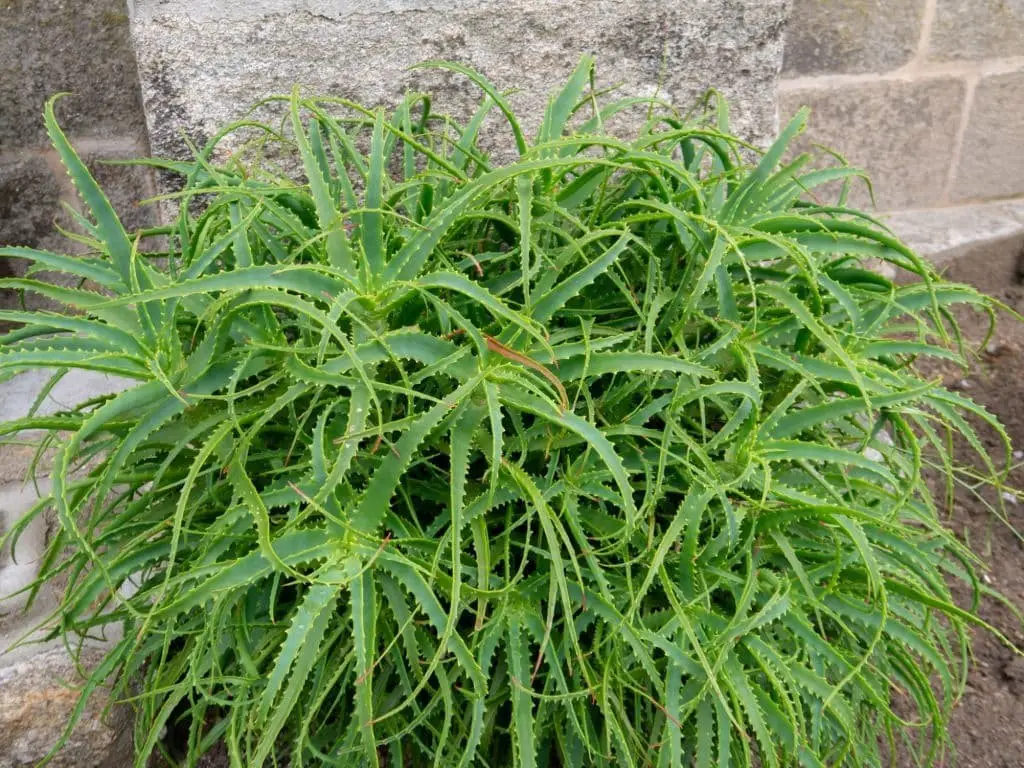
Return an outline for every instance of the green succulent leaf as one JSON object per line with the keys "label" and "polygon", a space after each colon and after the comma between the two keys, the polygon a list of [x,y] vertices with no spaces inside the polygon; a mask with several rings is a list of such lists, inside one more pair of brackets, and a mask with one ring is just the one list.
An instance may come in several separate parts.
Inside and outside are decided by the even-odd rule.
{"label": "green succulent leaf", "polygon": [[[760,157],[730,132],[724,102],[713,96],[685,116],[663,101],[595,92],[594,61],[585,56],[549,104],[531,142],[505,93],[464,64],[430,63],[478,87],[481,101],[467,121],[434,112],[430,96],[412,92],[391,112],[337,98],[271,97],[188,160],[144,162],[181,178],[172,222],[155,232],[128,232],[46,107],[46,128],[85,205],[80,220],[93,252],[84,256],[2,247],[0,256],[29,263],[29,276],[0,281],[0,288],[42,295],[68,311],[4,311],[0,381],[46,368],[50,386],[85,369],[120,375],[128,390],[0,425],[6,440],[39,437],[39,462],[53,452],[52,491],[0,540],[8,548],[52,505],[59,521],[30,594],[51,588],[63,595],[43,629],[73,648],[105,631],[119,636],[85,684],[57,753],[101,686],[136,708],[136,766],[159,754],[191,766],[220,743],[233,765],[354,766],[880,766],[892,752],[880,735],[900,733],[915,765],[945,764],[949,717],[963,689],[973,627],[994,632],[979,616],[978,559],[945,527],[926,467],[976,491],[1005,488],[1011,441],[994,415],[915,371],[921,355],[967,365],[953,308],[995,315],[996,302],[943,278],[867,214],[825,201],[830,181],[848,185],[864,174],[788,153],[808,118],[802,111]],[[487,118],[502,113],[518,156],[502,164]],[[984,469],[960,470],[945,437],[956,432]],[[870,270],[869,259],[882,259],[902,273],[896,281]],[[75,279],[73,288],[45,282],[44,271]]]}

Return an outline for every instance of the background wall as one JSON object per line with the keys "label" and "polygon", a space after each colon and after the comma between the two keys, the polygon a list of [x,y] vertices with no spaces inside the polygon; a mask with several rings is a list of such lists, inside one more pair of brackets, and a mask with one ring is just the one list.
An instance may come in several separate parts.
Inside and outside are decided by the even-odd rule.
{"label": "background wall", "polygon": [[[43,103],[53,92],[72,91],[75,95],[61,101],[57,114],[73,142],[101,181],[130,228],[148,223],[145,213],[134,204],[154,191],[148,175],[137,169],[102,165],[104,160],[139,156],[149,151],[125,0],[0,0],[0,243],[66,250],[68,244],[55,230],[55,224],[71,225],[62,205],[80,206],[74,190],[48,143],[42,121]],[[26,647],[9,654],[1,653],[44,616],[49,603],[45,593],[28,616],[19,612],[21,600],[0,602],[0,768],[27,768],[36,764],[57,740],[77,697],[64,681],[76,681],[76,670],[60,643]],[[68,746],[52,765],[81,768],[129,765],[130,734],[123,711],[102,717],[103,696],[92,704]],[[29,445],[0,444],[0,531],[37,500],[34,486],[23,481],[33,451]],[[7,552],[0,552],[0,595],[34,579],[33,558],[46,533],[44,524],[19,546],[16,564]],[[0,421],[23,416],[46,379],[29,374],[0,385]],[[69,376],[48,399],[47,408],[71,404],[112,386],[103,376]],[[22,262],[0,260],[0,276],[21,272]],[[21,303],[13,293],[0,291],[0,307],[13,308]],[[82,660],[88,664],[97,652],[89,649]]]}
{"label": "background wall", "polygon": [[131,226],[142,223],[132,202],[150,191],[147,176],[135,170],[100,165],[101,160],[136,156],[148,150],[145,122],[141,108],[137,73],[124,0],[0,0],[0,145],[0,242],[33,245],[52,243],[53,221],[58,218],[62,202],[77,206],[77,198],[48,143],[42,119],[43,104],[50,95],[65,90],[75,94],[61,102],[58,116],[75,145],[106,184]]}
{"label": "background wall", "polygon": [[[1024,249],[1024,0],[794,0],[786,32],[786,48],[778,95],[781,114],[786,117],[805,104],[812,108],[811,126],[803,141],[805,145],[817,142],[834,148],[871,174],[878,209],[892,213],[889,224],[919,252],[942,266],[958,264],[950,276],[993,290],[1016,278]],[[870,206],[870,195],[863,188],[851,197],[855,205]]]}
{"label": "background wall", "polygon": [[784,116],[806,103],[814,110],[809,138],[834,147],[856,163],[865,165],[877,182],[877,203],[882,210],[916,209],[1024,196],[1024,0],[794,0],[789,22],[779,99]]}
{"label": "background wall", "polygon": [[296,82],[311,92],[344,96],[371,105],[396,103],[408,87],[440,94],[441,107],[458,113],[478,101],[480,92],[464,78],[435,72],[408,72],[409,66],[427,59],[453,59],[477,68],[503,89],[516,88],[512,101],[528,126],[535,127],[551,92],[559,87],[585,51],[598,54],[597,72],[601,85],[621,84],[623,95],[650,95],[657,91],[687,107],[711,85],[730,97],[739,129],[752,139],[766,140],[775,122],[775,87],[783,50],[783,36],[788,0],[674,0],[666,3],[641,0],[374,0],[135,0],[132,27],[152,141],[159,151],[174,152],[181,148],[180,131],[202,138],[263,95],[288,93]]}

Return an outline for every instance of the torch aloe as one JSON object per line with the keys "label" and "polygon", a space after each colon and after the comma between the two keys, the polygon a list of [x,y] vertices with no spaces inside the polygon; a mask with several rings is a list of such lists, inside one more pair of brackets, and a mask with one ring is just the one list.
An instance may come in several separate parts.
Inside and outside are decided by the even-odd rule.
{"label": "torch aloe", "polygon": [[[5,247],[0,254],[81,280],[69,289],[22,277],[0,283],[62,302],[68,313],[3,311],[1,319],[24,324],[0,340],[3,377],[34,369],[108,371],[131,382],[126,392],[4,425],[3,432],[47,430],[41,450],[56,446],[52,491],[25,520],[52,506],[60,519],[38,581],[68,580],[51,632],[72,639],[124,627],[82,693],[107,685],[136,706],[137,766],[168,745],[162,734],[173,725],[186,765],[221,743],[233,765],[591,766],[878,765],[898,750],[932,764],[947,750],[945,722],[964,684],[973,612],[954,603],[949,582],[974,579],[978,561],[943,526],[922,472],[929,464],[954,471],[945,440],[952,430],[974,442],[977,419],[1006,434],[980,406],[917,375],[910,363],[919,354],[965,360],[950,307],[964,303],[991,314],[994,304],[968,287],[947,283],[876,221],[842,202],[860,172],[844,166],[810,171],[808,155],[786,156],[807,115],[799,113],[754,165],[752,149],[729,133],[724,106],[712,95],[706,113],[688,118],[654,99],[605,101],[592,88],[592,61],[584,60],[550,104],[532,141],[503,96],[478,73],[446,63],[481,87],[481,107],[465,124],[432,112],[428,96],[411,94],[390,114],[338,99],[279,98],[219,134],[190,161],[148,161],[182,180],[175,222],[163,229],[128,234],[47,109],[49,135],[87,205],[87,258]],[[478,139],[489,115],[508,122],[519,157],[495,167]],[[605,132],[604,121],[639,108],[641,126],[629,140]],[[864,263],[882,260],[911,281],[892,282]],[[840,203],[821,203],[819,192],[839,185]],[[145,251],[142,238],[160,235],[167,248]],[[996,485],[1001,459],[985,460]],[[255,119],[277,109],[281,124]]]}

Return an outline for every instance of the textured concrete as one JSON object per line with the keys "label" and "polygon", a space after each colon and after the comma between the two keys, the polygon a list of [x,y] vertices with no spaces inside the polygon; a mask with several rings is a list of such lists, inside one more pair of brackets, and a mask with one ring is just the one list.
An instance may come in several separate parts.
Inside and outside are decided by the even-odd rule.
{"label": "textured concrete", "polygon": [[142,127],[138,96],[137,75],[132,54],[125,0],[32,0],[16,1],[6,0],[7,9],[0,11],[0,124],[0,149],[44,145],[46,141],[42,120],[42,107],[47,97],[58,91],[72,91],[76,97],[63,100],[59,111],[64,127],[74,133],[96,135],[137,133]]}
{"label": "textured concrete", "polygon": [[886,222],[900,238],[921,255],[941,266],[960,258],[967,250],[991,242],[997,242],[1024,235],[1024,200],[1010,202],[960,206],[899,213],[888,216]]}
{"label": "textured concrete", "polygon": [[[818,142],[839,151],[851,164],[867,169],[872,178],[878,208],[885,210],[934,205],[940,201],[947,176],[963,103],[965,87],[960,79],[936,78],[914,82],[885,80],[833,88],[787,90],[781,94],[780,110],[784,118],[805,104],[811,107],[810,129],[798,145],[804,148]],[[853,205],[870,206],[870,198],[863,186],[858,184],[850,198]]]}
{"label": "textured concrete", "polygon": [[[0,548],[0,616],[0,626],[6,628],[12,613],[17,620],[17,614],[27,606],[28,593],[23,591],[38,578],[40,562],[45,552],[47,537],[46,517],[40,516],[27,525],[18,540],[16,550],[9,547]],[[35,483],[14,483],[0,486],[0,539],[4,536],[23,515],[38,501],[39,495],[49,491],[49,480],[43,479]]]}
{"label": "textured concrete", "polygon": [[[37,627],[48,618],[64,585],[58,581],[44,585],[32,606],[26,606],[27,594],[21,591],[38,577],[38,563],[55,520],[51,512],[45,512],[24,530],[13,553],[6,549],[0,553],[0,768],[27,768],[37,765],[57,742],[77,702],[81,669],[90,670],[99,661],[104,642],[92,641],[75,663],[59,640],[43,642]],[[132,764],[130,713],[124,706],[104,712],[110,701],[102,688],[89,703],[68,743],[49,765],[65,768],[107,768]],[[0,445],[0,537],[49,490],[48,477],[28,480],[24,477],[35,450],[23,433],[23,444]],[[10,383],[0,386],[0,404],[6,409],[20,398],[10,396]],[[40,459],[44,471],[54,452],[49,451]],[[86,381],[76,381],[71,389],[87,387]],[[72,400],[86,392],[62,394]],[[119,640],[115,633],[106,638],[107,643]],[[54,410],[55,404],[50,402],[44,410]],[[28,387],[20,394],[31,394]],[[10,414],[0,414],[1,421]]]}
{"label": "textured concrete", "polygon": [[[969,120],[951,193],[953,201],[1024,195],[1024,70],[1019,72],[983,78],[977,85]],[[1024,53],[1024,40],[1021,40],[1021,53]]]}
{"label": "textured concrete", "polygon": [[926,0],[868,0],[795,0],[787,28],[783,75],[790,76],[842,73],[886,72],[906,64],[914,54],[920,35],[920,27]]}
{"label": "textured concrete", "polygon": [[929,48],[929,57],[937,60],[980,59],[1024,56],[1024,0],[937,0],[936,13]]}
{"label": "textured concrete", "polygon": [[[82,681],[75,663],[59,640],[41,644],[36,629],[54,607],[58,585],[46,585],[32,606],[26,609],[27,594],[20,591],[35,580],[52,518],[45,513],[28,526],[18,541],[16,552],[0,551],[0,768],[26,768],[37,765],[58,740],[78,699],[77,687]],[[66,768],[106,768],[131,764],[130,715],[124,708],[114,708],[107,716],[103,712],[109,701],[102,688],[87,707],[69,742],[50,765]],[[0,537],[38,501],[38,493],[47,493],[49,484],[45,477],[33,484],[7,477],[13,465],[20,465],[22,474],[31,454],[28,448],[5,447],[0,456],[0,480],[14,480],[0,484]],[[78,659],[87,670],[97,663],[103,646],[93,642]]]}
{"label": "textured concrete", "polygon": [[521,90],[512,100],[531,129],[537,125],[549,93],[560,85],[584,51],[597,54],[601,84],[623,83],[626,94],[652,94],[661,82],[663,93],[687,106],[710,85],[721,89],[732,101],[739,129],[756,140],[763,140],[773,131],[775,120],[774,89],[782,55],[787,0],[699,0],[664,3],[601,1],[569,4],[550,0],[479,0],[456,2],[390,0],[367,7],[362,3],[292,0],[251,2],[200,0],[136,0],[133,29],[151,140],[158,153],[180,153],[182,131],[200,140],[263,95],[288,92],[298,82],[310,92],[351,97],[369,104],[394,104],[408,87],[442,90],[442,106],[463,112],[478,96],[464,79],[437,73],[409,73],[408,66],[426,59],[454,59],[482,70],[501,87]]}
{"label": "textured concrete", "polygon": [[85,152],[83,158],[92,173],[107,195],[126,229],[131,232],[141,228],[153,226],[156,222],[156,205],[140,206],[140,202],[151,197],[156,193],[151,173],[142,167],[109,162],[137,158],[143,154],[140,148],[134,147],[127,136],[123,141],[123,151]]}
{"label": "textured concrete", "polygon": [[0,162],[0,245],[20,245],[35,246],[51,231],[54,218],[59,210],[60,189],[46,161],[41,157],[26,153],[20,156],[12,156],[7,162]]}
{"label": "textured concrete", "polygon": [[910,247],[934,263],[951,279],[971,284],[986,292],[994,293],[1019,280],[1024,262],[1024,200],[1010,202],[970,205],[902,213],[891,216],[887,223]]}
{"label": "textured concrete", "polygon": [[[78,699],[78,692],[74,686],[82,683],[74,664],[62,647],[51,647],[28,658],[0,667],[0,768],[29,768],[36,766],[58,740]],[[132,765],[129,712],[118,707],[104,715],[108,700],[101,689],[90,702],[67,745],[49,765],[53,768],[107,768]],[[86,669],[99,660],[97,649],[86,649],[81,660]]]}
{"label": "textured concrete", "polygon": [[[60,380],[44,400],[39,410],[39,414],[47,414],[72,407],[90,397],[122,391],[130,382],[122,378],[102,373],[86,371],[71,371]],[[45,369],[38,369],[18,376],[0,384],[0,422],[21,418],[26,415],[38,393],[53,373]]]}

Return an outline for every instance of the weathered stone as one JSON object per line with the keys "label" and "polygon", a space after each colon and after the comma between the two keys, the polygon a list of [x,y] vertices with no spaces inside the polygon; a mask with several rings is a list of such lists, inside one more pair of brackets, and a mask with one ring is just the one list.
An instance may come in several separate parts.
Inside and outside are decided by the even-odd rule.
{"label": "weathered stone", "polygon": [[886,223],[899,237],[918,253],[939,265],[944,265],[961,257],[966,250],[986,243],[1024,235],[1024,201],[1007,202],[957,206],[897,213],[887,217]]}
{"label": "weathered stone", "polygon": [[1018,280],[1018,270],[1024,246],[1024,202],[1007,202],[979,205],[968,205],[902,213],[891,216],[887,223],[900,238],[919,254],[931,261],[952,279],[969,283],[986,292],[995,293]]}
{"label": "weathered stone", "polygon": [[928,52],[930,58],[941,60],[998,58],[1024,55],[1024,0],[937,0],[936,12]]}
{"label": "weathered stone", "polygon": [[141,228],[153,226],[156,222],[156,205],[143,206],[139,204],[156,193],[150,169],[141,166],[133,165],[113,164],[107,161],[135,159],[140,153],[135,150],[135,144],[126,139],[123,152],[111,153],[95,153],[87,154],[84,159],[95,178],[110,200],[122,223],[129,232],[133,232]]}
{"label": "weathered stone", "polygon": [[311,92],[352,97],[369,104],[395,104],[406,88],[442,89],[442,107],[463,113],[479,94],[463,77],[407,69],[425,59],[450,58],[476,67],[503,88],[519,88],[512,100],[528,128],[534,130],[551,91],[559,87],[584,51],[597,54],[600,84],[622,82],[624,95],[660,93],[686,106],[712,85],[731,98],[738,129],[759,142],[773,133],[775,118],[774,91],[782,54],[782,36],[787,0],[703,0],[671,4],[606,0],[570,5],[550,0],[478,0],[453,2],[390,0],[367,8],[362,4],[324,0],[266,2],[195,0],[136,0],[133,30],[152,145],[158,154],[181,152],[181,132],[202,140],[265,94],[288,92],[298,82]]}
{"label": "weathered stone", "polygon": [[[26,589],[36,578],[54,520],[51,510],[44,510],[23,528],[14,552],[9,551],[10,541],[0,554],[0,768],[26,768],[37,765],[59,741],[77,703],[83,681],[78,670],[93,670],[101,659],[106,643],[92,640],[73,660],[61,641],[42,642],[40,628],[55,607],[67,580],[57,579],[44,584],[30,606]],[[130,711],[124,705],[113,706],[106,692],[101,687],[90,701],[63,749],[50,764],[67,768],[131,765]],[[3,447],[0,452],[0,538],[49,491],[49,480],[45,475],[26,482],[25,475],[34,450],[28,445]],[[107,635],[106,642],[119,640],[116,630]],[[42,457],[44,468],[51,450]]]}
{"label": "weathered stone", "polygon": [[[952,200],[985,199],[1014,196],[1024,194],[1024,71],[993,76],[982,79],[977,85],[951,194]],[[1024,40],[1020,51],[1024,54]]]}
{"label": "weathered stone", "polygon": [[906,64],[914,54],[918,43],[925,2],[921,0],[887,0],[884,6],[876,0],[795,0],[787,27],[783,74],[790,76],[839,73],[887,72]]}
{"label": "weathered stone", "polygon": [[[57,383],[42,402],[38,412],[44,415],[71,408],[86,400],[100,395],[118,392],[124,389],[131,381],[110,374],[79,370],[72,370]],[[54,372],[47,369],[37,369],[0,383],[0,422],[22,418],[26,415],[39,392]]]}
{"label": "weathered stone", "polygon": [[[67,226],[69,216],[60,207],[60,188],[45,159],[36,153],[25,152],[18,155],[20,159],[8,164],[0,165],[0,246],[6,245],[50,249],[57,241],[54,224],[58,222]],[[25,294],[0,287],[0,308],[9,309],[22,308],[23,304],[30,307],[52,307],[49,302],[34,294]],[[24,275],[28,264],[27,260],[0,256],[0,278],[11,278]],[[10,324],[0,318],[0,333],[4,333],[10,328]]]}
{"label": "weathered stone", "polygon": [[[60,215],[59,199],[60,193],[59,185],[42,157],[23,152],[19,158],[0,164],[0,245],[20,245],[36,247],[44,244],[53,231],[54,220]],[[24,264],[0,255],[0,278],[15,276],[21,273]],[[14,307],[20,305],[20,297],[14,292],[0,287],[0,307]],[[8,325],[0,319],[0,333]]]}
{"label": "weathered stone", "polygon": [[[61,585],[48,584],[42,588],[31,606],[27,606],[27,592],[21,591],[36,579],[52,519],[45,510],[24,528],[13,553],[6,548],[0,552],[0,768],[26,768],[38,764],[58,742],[76,704],[81,681],[78,670],[62,643],[41,644],[37,628],[54,608]],[[67,744],[51,764],[64,767],[129,765],[128,713],[123,707],[104,713],[109,700],[102,690],[88,705]],[[50,488],[46,477],[27,483],[20,479],[0,486],[0,539]],[[84,669],[94,668],[102,655],[102,646],[95,643],[84,649],[79,659]],[[3,453],[2,475],[10,475],[11,459],[25,472],[28,454]]]}
{"label": "weathered stone", "polygon": [[[25,526],[14,549],[13,544],[0,548],[0,625],[7,626],[9,614],[21,612],[29,600],[26,589],[38,578],[39,564],[45,553],[47,539],[46,522],[44,516],[38,516]],[[34,483],[14,483],[0,486],[0,538],[6,535],[25,514],[37,503],[40,494],[48,492],[50,482],[44,478]]]}
{"label": "weathered stone", "polygon": [[0,148],[39,146],[47,143],[41,114],[46,98],[57,92],[70,90],[75,97],[63,99],[58,110],[64,129],[72,133],[105,134],[109,132],[143,134],[136,70],[130,40],[125,0],[33,0],[15,4],[0,17],[0,89]]}
{"label": "weathered stone", "polygon": [[[81,680],[74,664],[63,647],[53,647],[0,667],[0,768],[29,768],[36,765],[58,741],[78,700]],[[49,765],[55,768],[104,768],[132,765],[129,713],[119,706],[105,713],[109,700],[100,689],[91,700],[65,746]],[[101,655],[101,649],[86,648],[79,659],[85,668],[94,667]]]}
{"label": "weathered stone", "polygon": [[0,164],[0,245],[18,245],[35,246],[52,230],[53,222],[59,208],[60,188],[45,160],[41,157],[25,153],[13,161]]}
{"label": "weathered stone", "polygon": [[[866,169],[872,177],[877,205],[882,211],[936,204],[941,198],[950,163],[951,151],[959,125],[965,87],[959,79],[936,78],[917,82],[886,80],[842,87],[783,91],[780,97],[783,118],[805,105],[812,107],[810,128],[796,146],[804,149],[816,142],[837,150],[852,164]],[[851,195],[851,205],[871,206],[870,196],[862,184],[856,184]]]}

